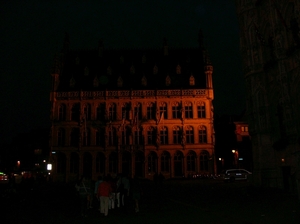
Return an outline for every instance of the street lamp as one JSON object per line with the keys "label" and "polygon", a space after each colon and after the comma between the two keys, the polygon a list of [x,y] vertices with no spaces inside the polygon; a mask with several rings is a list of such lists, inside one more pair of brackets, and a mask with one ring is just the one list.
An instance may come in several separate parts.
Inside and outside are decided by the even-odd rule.
{"label": "street lamp", "polygon": [[236,169],[238,165],[238,151],[233,149],[232,151],[234,158],[234,165]]}

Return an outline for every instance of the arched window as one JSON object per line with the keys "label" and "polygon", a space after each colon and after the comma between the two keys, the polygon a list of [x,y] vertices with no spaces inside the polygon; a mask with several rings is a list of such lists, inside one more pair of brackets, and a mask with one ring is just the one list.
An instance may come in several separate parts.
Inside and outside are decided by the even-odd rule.
{"label": "arched window", "polygon": [[125,127],[121,132],[121,144],[124,145],[130,145],[130,135],[131,131],[129,127]]}
{"label": "arched window", "polygon": [[194,131],[192,126],[187,126],[185,132],[186,130],[186,143],[189,144],[193,144],[194,142]]}
{"label": "arched window", "polygon": [[195,79],[193,75],[191,75],[189,79],[189,82],[190,86],[194,86],[195,84]]}
{"label": "arched window", "polygon": [[191,151],[187,154],[186,161],[187,159],[187,171],[196,171],[196,156],[195,152]]}
{"label": "arched window", "polygon": [[109,127],[108,134],[108,145],[113,146],[117,144],[117,142],[116,129],[113,127]]}
{"label": "arched window", "polygon": [[96,75],[93,81],[93,85],[94,87],[98,87],[99,85],[99,80],[97,76]]}
{"label": "arched window", "polygon": [[197,108],[198,118],[206,118],[205,105],[205,103],[203,102],[198,102],[197,104]]}
{"label": "arched window", "polygon": [[147,131],[147,144],[150,145],[154,145],[156,142],[156,132],[154,128],[153,127],[149,127]]}
{"label": "arched window", "polygon": [[207,130],[205,126],[199,126],[199,143],[207,143]]}
{"label": "arched window", "polygon": [[105,112],[106,114],[105,109],[105,103],[100,103],[97,108],[96,111],[97,120],[101,120],[104,121],[105,119]]}
{"label": "arched window", "polygon": [[139,122],[142,118],[142,104],[140,103],[136,103],[134,106],[134,118],[137,120],[135,121],[136,123],[139,119]]}
{"label": "arched window", "polygon": [[152,103],[148,103],[147,106],[147,119],[155,119],[156,112],[155,108],[155,104],[151,102]]}
{"label": "arched window", "polygon": [[70,173],[74,174],[78,174],[79,170],[79,158],[78,154],[73,152],[72,154],[71,152],[70,161]]}
{"label": "arched window", "polygon": [[160,117],[163,113],[163,118],[166,119],[168,118],[167,107],[167,103],[165,102],[161,102],[159,107],[160,115]]}
{"label": "arched window", "polygon": [[173,144],[180,144],[181,142],[181,128],[177,126],[175,127],[173,127]]}
{"label": "arched window", "polygon": [[90,104],[86,104],[84,107],[84,111],[85,119],[87,120],[91,120],[91,105]]}
{"label": "arched window", "polygon": [[162,153],[161,158],[161,171],[164,172],[169,172],[170,170],[170,155],[169,153],[165,151],[165,152]]}
{"label": "arched window", "polygon": [[71,77],[73,78],[71,78],[69,83],[70,87],[75,87],[76,82],[73,76]]}
{"label": "arched window", "polygon": [[180,119],[181,117],[181,112],[180,114],[181,109],[180,111],[180,106],[179,102],[174,102],[172,105],[172,118],[175,119]]}
{"label": "arched window", "polygon": [[171,79],[169,75],[166,77],[166,86],[170,86],[171,84]]}
{"label": "arched window", "polygon": [[148,156],[148,172],[151,173],[156,173],[157,171],[157,154],[155,152],[151,152]]}
{"label": "arched window", "polygon": [[145,74],[142,78],[141,83],[142,86],[147,86],[147,77],[146,79]]}
{"label": "arched window", "polygon": [[77,103],[73,105],[71,111],[71,120],[74,121],[79,121],[80,117],[80,107],[79,103]]}
{"label": "arched window", "polygon": [[117,154],[116,152],[112,152],[109,156],[109,172],[112,173],[117,173],[117,164],[118,166],[117,162],[118,160],[117,158]]}
{"label": "arched window", "polygon": [[111,121],[115,121],[116,119],[116,104],[113,103],[109,105],[108,112],[108,119]]}
{"label": "arched window", "polygon": [[59,107],[59,111],[58,118],[59,121],[65,121],[66,119],[66,105],[65,104],[61,104]]}
{"label": "arched window", "polygon": [[200,155],[200,170],[203,171],[208,171],[208,165],[209,157],[209,153],[206,151],[202,151]]}
{"label": "arched window", "polygon": [[79,143],[79,137],[80,139],[79,132],[79,128],[72,128],[70,138],[70,146],[77,147]]}
{"label": "arched window", "polygon": [[134,140],[134,144],[137,145],[141,145],[143,144],[143,140],[142,129],[141,127],[135,127],[134,130],[134,134],[133,136]]}
{"label": "arched window", "polygon": [[87,67],[85,67],[84,72],[84,76],[88,76],[89,74],[89,68]]}
{"label": "arched window", "polygon": [[57,145],[60,146],[64,146],[65,144],[65,130],[63,128],[59,128],[57,134]]}
{"label": "arched window", "polygon": [[95,142],[97,146],[102,146],[102,148],[105,144],[105,133],[103,128],[96,130],[96,140]]}
{"label": "arched window", "polygon": [[185,118],[193,118],[193,104],[190,102],[185,102],[184,106]]}
{"label": "arched window", "polygon": [[168,130],[166,126],[162,127],[160,129],[160,144],[164,145],[168,144]]}
{"label": "arched window", "polygon": [[130,109],[130,104],[128,103],[123,103],[122,108],[122,120],[129,120],[130,116],[129,117]]}
{"label": "arched window", "polygon": [[82,145],[87,146],[91,145],[90,144],[90,129],[89,128],[85,128],[85,130],[83,132],[83,139],[82,137],[83,140]]}
{"label": "arched window", "polygon": [[97,152],[96,161],[96,173],[104,173],[105,169],[105,156],[104,154],[99,152],[98,154]]}
{"label": "arched window", "polygon": [[117,85],[118,87],[122,87],[123,85],[123,80],[121,76],[119,76],[117,80]]}

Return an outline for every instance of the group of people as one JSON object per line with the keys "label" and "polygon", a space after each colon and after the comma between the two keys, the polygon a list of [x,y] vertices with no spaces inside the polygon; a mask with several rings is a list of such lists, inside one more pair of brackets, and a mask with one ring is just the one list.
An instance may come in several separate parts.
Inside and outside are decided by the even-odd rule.
{"label": "group of people", "polygon": [[131,202],[134,202],[134,208],[135,212],[139,212],[139,200],[141,196],[142,191],[140,181],[138,177],[135,177],[131,180],[127,175],[123,174],[113,179],[110,175],[104,176],[106,177],[99,176],[97,181],[94,183],[91,179],[86,176],[82,176],[81,180],[76,184],[76,188],[79,196],[81,207],[81,216],[85,217],[88,209],[92,208],[96,204],[94,200],[99,201],[99,211],[103,216],[107,216],[109,209],[120,208],[127,212],[131,209]]}

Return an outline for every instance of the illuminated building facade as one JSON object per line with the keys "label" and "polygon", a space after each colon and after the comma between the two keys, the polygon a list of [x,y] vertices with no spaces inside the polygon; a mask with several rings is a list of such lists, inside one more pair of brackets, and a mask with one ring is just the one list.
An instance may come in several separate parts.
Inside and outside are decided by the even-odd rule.
{"label": "illuminated building facade", "polygon": [[266,187],[276,187],[294,191],[300,193],[300,162],[299,158],[300,152],[299,148],[300,126],[300,94],[299,90],[300,76],[300,0],[236,0],[237,12],[240,28],[240,45],[243,61],[247,92],[247,107],[249,127],[253,149],[254,172],[254,184]]}
{"label": "illuminated building facade", "polygon": [[165,38],[162,49],[105,49],[101,40],[97,50],[70,50],[68,37],[66,36],[62,53],[55,61],[55,65],[52,72],[52,89],[50,94],[52,130],[50,141],[53,179],[57,181],[76,181],[82,174],[91,175],[92,179],[109,174],[113,176],[122,173],[151,179],[155,173],[162,173],[166,178],[181,177],[201,173],[215,173],[213,114],[213,106],[212,101],[214,97],[212,79],[213,68],[206,52],[203,47],[202,36],[200,31],[199,36],[199,48],[187,49],[170,49]]}

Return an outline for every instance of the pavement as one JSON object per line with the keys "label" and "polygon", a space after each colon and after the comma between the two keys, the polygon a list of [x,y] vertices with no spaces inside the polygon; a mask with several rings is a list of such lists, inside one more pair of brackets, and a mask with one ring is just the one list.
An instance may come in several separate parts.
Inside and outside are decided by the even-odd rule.
{"label": "pavement", "polygon": [[95,198],[93,208],[89,209],[86,217],[81,217],[78,198],[73,184],[35,183],[25,186],[17,186],[16,191],[8,192],[5,188],[1,186],[1,198],[0,203],[1,207],[0,220],[1,223],[20,223],[25,224],[46,223],[111,223],[115,224],[120,223],[125,224],[129,223],[138,224],[182,223],[225,224],[229,223],[240,224],[300,224],[300,202],[296,195],[278,190],[274,189],[261,189],[255,188],[248,182],[242,182],[226,183],[212,179],[194,179],[190,180],[165,180],[162,186],[156,184],[152,181],[146,180],[142,181],[143,193],[140,203],[140,211],[136,213],[132,202],[130,211],[126,212],[119,208],[110,209],[107,217],[102,216],[98,210],[98,203]]}

